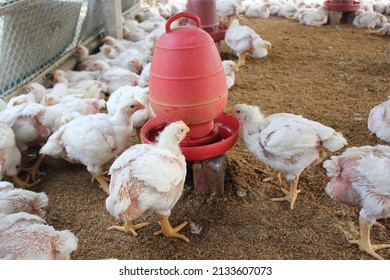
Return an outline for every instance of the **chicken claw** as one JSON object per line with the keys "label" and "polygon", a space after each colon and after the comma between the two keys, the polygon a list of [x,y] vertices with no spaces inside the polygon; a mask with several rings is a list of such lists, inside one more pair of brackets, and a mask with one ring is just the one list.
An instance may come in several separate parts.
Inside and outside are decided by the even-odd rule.
{"label": "chicken claw", "polygon": [[134,236],[137,236],[136,230],[140,229],[146,226],[150,225],[150,223],[141,223],[134,225],[131,220],[129,220],[125,222],[124,226],[112,226],[106,229],[109,230],[117,230],[126,233],[130,233]]}
{"label": "chicken claw", "polygon": [[20,167],[21,171],[27,172],[29,174],[28,177],[27,182],[30,178],[30,175],[33,182],[37,181],[37,179],[38,177],[46,175],[45,173],[40,171],[39,168],[44,158],[44,155],[39,155],[38,158],[34,164],[30,167]]}
{"label": "chicken claw", "polygon": [[104,191],[108,194],[109,194],[109,182],[108,178],[107,178],[102,175],[98,175],[90,173],[92,174],[92,181],[96,180],[101,185],[99,185],[103,190]]}
{"label": "chicken claw", "polygon": [[285,195],[284,197],[278,198],[274,198],[270,200],[275,202],[285,201],[289,201],[290,203],[290,208],[293,209],[293,207],[298,195],[301,191],[302,190],[297,190],[298,178],[295,178],[291,183],[290,187],[290,191],[288,191],[282,188],[281,190]]}
{"label": "chicken claw", "polygon": [[356,244],[358,245],[360,250],[364,251],[377,259],[382,260],[384,260],[384,258],[375,252],[377,250],[386,248],[390,248],[390,244],[383,244],[373,245],[369,243],[368,244],[361,239],[357,240],[350,240],[349,243],[352,244]]}
{"label": "chicken claw", "polygon": [[168,216],[164,216],[156,214],[156,218],[160,223],[162,229],[158,231],[153,233],[153,235],[157,235],[164,234],[164,236],[169,237],[178,238],[183,240],[188,243],[190,242],[188,238],[184,235],[177,233],[189,223],[185,222],[174,228],[173,229],[168,219]]}
{"label": "chicken claw", "polygon": [[370,236],[371,226],[361,217],[359,217],[360,236],[361,236],[359,240],[350,240],[349,243],[358,245],[360,250],[361,250],[380,260],[381,260],[385,259],[374,251],[386,248],[390,248],[390,244],[382,244],[372,245],[370,240]]}
{"label": "chicken claw", "polygon": [[35,186],[41,182],[41,180],[40,179],[30,184],[26,182],[22,180],[18,177],[16,175],[11,177],[12,182],[17,186],[23,189],[28,189]]}
{"label": "chicken claw", "polygon": [[267,171],[265,170],[259,169],[262,173],[266,174],[268,177],[263,180],[263,182],[271,181],[276,179],[280,183],[282,183],[281,174],[281,172],[275,170],[272,172]]}

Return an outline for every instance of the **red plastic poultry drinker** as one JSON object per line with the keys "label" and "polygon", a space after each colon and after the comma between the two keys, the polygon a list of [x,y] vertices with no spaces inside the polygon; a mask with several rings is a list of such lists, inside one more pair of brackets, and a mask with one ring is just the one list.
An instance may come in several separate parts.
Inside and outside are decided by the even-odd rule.
{"label": "red plastic poultry drinker", "polygon": [[[228,28],[228,24],[224,22],[217,22],[216,1],[214,0],[187,0],[187,11],[198,16],[201,21],[201,28],[209,34],[213,39],[215,43],[217,43],[224,39],[226,32]],[[195,21],[189,19],[188,24],[196,27]]]}
{"label": "red plastic poultry drinker", "polygon": [[360,3],[359,1],[349,0],[326,0],[324,3],[324,4],[328,10],[332,11],[345,12],[352,12],[357,11],[360,7]]}
{"label": "red plastic poultry drinker", "polygon": [[[157,135],[167,124],[175,121],[182,120],[189,126],[190,131],[181,143],[181,149],[187,161],[192,161],[208,159],[224,153],[234,145],[237,139],[239,130],[239,124],[237,120],[223,112],[227,102],[228,93],[225,76],[220,56],[212,38],[208,33],[201,29],[200,18],[193,14],[184,12],[175,15],[168,19],[166,25],[166,32],[157,41],[154,50],[151,65],[149,87],[149,97],[151,106],[157,117],[148,121],[141,129],[141,137],[145,143],[152,143]],[[186,17],[195,21],[197,26],[182,26],[171,29],[172,22],[182,17]]]}

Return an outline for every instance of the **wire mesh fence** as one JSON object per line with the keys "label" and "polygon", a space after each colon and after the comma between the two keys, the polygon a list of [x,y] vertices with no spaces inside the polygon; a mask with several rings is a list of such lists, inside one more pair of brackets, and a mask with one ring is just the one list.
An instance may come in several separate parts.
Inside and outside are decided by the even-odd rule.
{"label": "wire mesh fence", "polygon": [[[76,44],[83,42],[89,38],[100,33],[104,27],[104,18],[103,14],[106,7],[107,1],[103,0],[57,0],[9,1],[0,0],[0,98],[4,98],[39,75],[43,71],[61,57],[74,48]],[[140,0],[121,0],[122,11],[126,11],[136,5]]]}

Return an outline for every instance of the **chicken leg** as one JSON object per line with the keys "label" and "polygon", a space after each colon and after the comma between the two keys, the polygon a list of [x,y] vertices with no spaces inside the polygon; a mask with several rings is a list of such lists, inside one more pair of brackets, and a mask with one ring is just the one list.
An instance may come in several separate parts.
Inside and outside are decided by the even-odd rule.
{"label": "chicken leg", "polygon": [[370,236],[371,226],[361,217],[359,217],[360,236],[360,240],[350,240],[349,243],[353,244],[357,244],[359,247],[359,249],[366,252],[377,259],[382,260],[383,260],[383,257],[382,257],[374,251],[385,248],[390,248],[390,244],[384,244],[372,245],[370,240]]}
{"label": "chicken leg", "polygon": [[23,189],[28,189],[35,186],[41,182],[41,180],[40,179],[30,184],[22,180],[16,175],[15,175],[11,177],[12,182],[17,186]]}
{"label": "chicken leg", "polygon": [[45,173],[40,171],[39,168],[44,158],[44,156],[43,154],[39,154],[37,159],[33,165],[29,167],[21,167],[21,171],[27,172],[29,174],[27,178],[27,182],[28,181],[30,177],[30,175],[33,182],[37,181],[37,178],[42,175],[46,175]]}
{"label": "chicken leg", "polygon": [[290,182],[290,191],[288,191],[282,188],[283,189],[281,189],[285,196],[280,198],[274,198],[270,200],[272,201],[289,201],[290,203],[290,207],[292,210],[296,199],[298,195],[298,194],[302,191],[297,189],[299,177],[298,175],[295,179]]}
{"label": "chicken leg", "polygon": [[173,229],[168,219],[168,216],[164,216],[162,215],[156,214],[156,218],[159,222],[161,226],[162,229],[158,231],[153,233],[153,235],[156,235],[163,234],[167,237],[179,238],[189,243],[190,242],[188,238],[187,237],[183,235],[178,233],[180,230],[188,224],[188,222],[185,222],[178,226],[174,228]]}
{"label": "chicken leg", "polygon": [[149,225],[151,223],[141,223],[134,225],[131,220],[126,220],[124,226],[112,226],[106,229],[109,230],[117,230],[126,233],[130,233],[134,236],[137,236],[136,230],[137,230]]}
{"label": "chicken leg", "polygon": [[98,181],[100,188],[102,188],[108,195],[109,193],[109,183],[105,177],[101,174],[97,175],[98,174],[92,174],[91,172],[92,177],[92,181],[94,180]]}
{"label": "chicken leg", "polygon": [[245,52],[239,55],[239,59],[237,63],[237,67],[241,67],[241,66],[245,65],[246,59],[249,54],[249,52]]}
{"label": "chicken leg", "polygon": [[281,172],[275,170],[272,172],[270,172],[265,170],[259,169],[262,173],[266,174],[268,177],[262,180],[264,182],[275,180],[278,180],[279,183],[282,183],[281,174]]}

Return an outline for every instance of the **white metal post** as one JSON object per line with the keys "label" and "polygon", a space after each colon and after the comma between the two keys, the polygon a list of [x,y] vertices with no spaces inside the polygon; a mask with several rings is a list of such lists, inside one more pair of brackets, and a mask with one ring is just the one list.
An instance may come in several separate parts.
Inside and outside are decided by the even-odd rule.
{"label": "white metal post", "polygon": [[104,22],[105,34],[109,36],[111,36],[117,39],[123,39],[122,24],[122,13],[121,0],[107,0],[109,1],[104,1],[105,6],[104,11]]}

